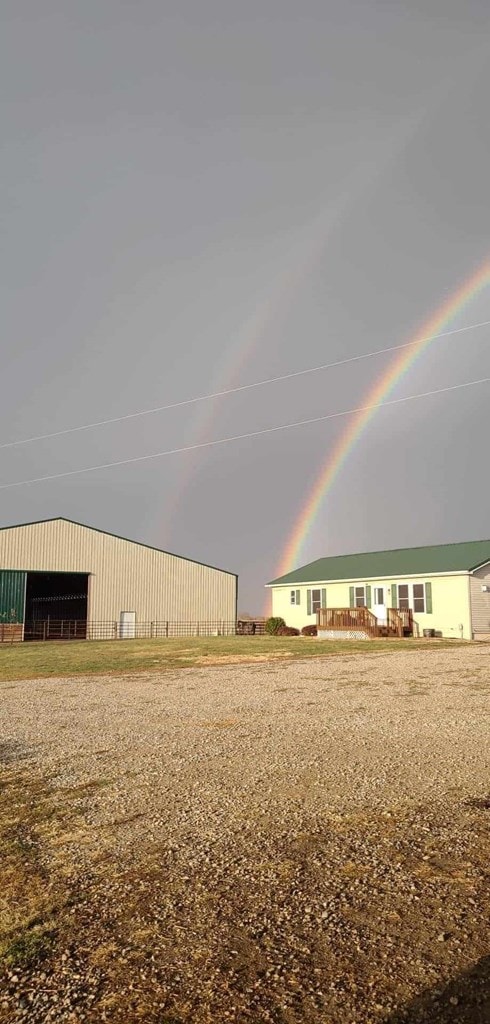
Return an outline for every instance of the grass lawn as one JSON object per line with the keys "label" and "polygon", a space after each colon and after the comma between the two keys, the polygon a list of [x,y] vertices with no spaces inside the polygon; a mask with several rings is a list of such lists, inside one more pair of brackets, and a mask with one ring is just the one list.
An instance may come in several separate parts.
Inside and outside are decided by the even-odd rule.
{"label": "grass lawn", "polygon": [[445,646],[457,646],[459,641],[398,640],[344,641],[328,641],[299,637],[265,637],[194,638],[137,640],[28,643],[0,645],[0,681],[20,679],[79,675],[171,670],[193,666],[229,664],[282,659],[286,660],[362,652],[367,654],[398,650],[427,649],[430,644],[437,649]]}

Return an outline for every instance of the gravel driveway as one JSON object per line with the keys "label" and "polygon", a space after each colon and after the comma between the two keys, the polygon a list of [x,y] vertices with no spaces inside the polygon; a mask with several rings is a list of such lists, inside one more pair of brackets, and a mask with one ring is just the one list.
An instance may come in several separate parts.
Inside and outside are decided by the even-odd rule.
{"label": "gravel driveway", "polygon": [[[158,674],[0,683],[0,763],[13,794],[10,806],[51,809],[28,833],[49,902],[49,942],[39,957],[7,958],[0,1021],[46,1022],[150,1021],[160,1024],[363,1024],[373,1021],[490,1022],[489,906],[490,850],[490,646],[440,648],[430,645],[423,651],[344,656],[299,662],[224,666]],[[30,785],[40,796],[26,800]]]}

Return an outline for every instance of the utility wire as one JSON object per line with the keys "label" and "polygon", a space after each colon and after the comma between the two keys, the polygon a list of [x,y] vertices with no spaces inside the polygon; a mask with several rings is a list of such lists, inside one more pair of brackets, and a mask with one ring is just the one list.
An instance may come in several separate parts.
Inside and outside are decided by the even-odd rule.
{"label": "utility wire", "polygon": [[0,484],[0,489],[12,488],[96,471],[150,460],[224,444],[308,425],[407,402],[490,382],[490,377],[488,377],[404,397],[311,418],[209,441],[150,454],[63,472],[25,480],[8,483]]}
{"label": "utility wire", "polygon": [[214,399],[325,370],[368,359],[376,356],[402,350],[418,345],[424,341],[435,340],[490,326],[490,320],[472,324],[414,341],[349,357],[329,363],[292,372],[282,375],[231,388],[213,393],[195,397],[102,420],[58,430],[52,432],[6,442],[0,444],[0,450],[75,433],[146,416]]}

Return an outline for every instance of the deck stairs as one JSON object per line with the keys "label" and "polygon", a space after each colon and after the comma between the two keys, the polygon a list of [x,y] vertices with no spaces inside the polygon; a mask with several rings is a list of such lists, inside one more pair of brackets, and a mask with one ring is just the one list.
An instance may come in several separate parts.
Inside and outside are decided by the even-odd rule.
{"label": "deck stairs", "polygon": [[365,634],[368,638],[389,637],[387,638],[413,636],[413,614],[411,610],[386,608],[386,620],[379,620],[369,608],[363,606],[355,608],[322,608],[317,613],[317,630],[339,633],[343,636],[350,634],[356,635]]}

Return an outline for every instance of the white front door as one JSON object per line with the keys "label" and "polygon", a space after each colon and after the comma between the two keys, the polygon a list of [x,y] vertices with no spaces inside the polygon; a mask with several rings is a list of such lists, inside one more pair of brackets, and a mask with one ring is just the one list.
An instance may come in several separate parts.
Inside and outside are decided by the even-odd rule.
{"label": "white front door", "polygon": [[121,611],[120,616],[120,638],[134,638],[136,633],[136,611]]}
{"label": "white front door", "polygon": [[385,595],[385,589],[382,587],[373,587],[373,594],[372,611],[379,622],[386,622],[387,617],[387,613]]}

